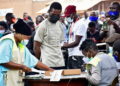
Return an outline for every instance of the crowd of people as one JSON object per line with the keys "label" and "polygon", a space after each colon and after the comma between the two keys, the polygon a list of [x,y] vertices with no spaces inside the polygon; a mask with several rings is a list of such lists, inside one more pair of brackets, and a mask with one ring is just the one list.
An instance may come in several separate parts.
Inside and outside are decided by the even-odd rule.
{"label": "crowd of people", "polygon": [[[38,15],[34,21],[28,13],[24,13],[22,18],[18,18],[12,13],[7,13],[5,17],[6,21],[0,21],[0,86],[24,86],[22,79],[26,72],[31,72],[31,68],[36,68],[42,70],[52,71],[60,69],[81,69],[81,71],[86,72],[86,78],[89,82],[90,85],[101,86],[112,86],[113,81],[119,74],[120,64],[119,66],[120,58],[120,2],[114,2],[109,6],[109,11],[107,12],[99,13],[94,11],[90,12],[85,11],[82,17],[77,14],[76,6],[72,5],[68,5],[65,9],[63,14],[62,12],[62,8],[61,4],[57,2],[53,2],[50,6],[48,13],[42,15]],[[100,51],[97,45],[101,43],[104,43],[109,46],[107,52],[100,52]]]}

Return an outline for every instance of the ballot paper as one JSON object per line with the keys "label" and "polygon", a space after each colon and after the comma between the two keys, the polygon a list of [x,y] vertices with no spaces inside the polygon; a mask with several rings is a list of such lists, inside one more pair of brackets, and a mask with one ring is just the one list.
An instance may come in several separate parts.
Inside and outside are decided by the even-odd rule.
{"label": "ballot paper", "polygon": [[35,72],[41,74],[45,74],[45,71],[34,69],[36,68],[32,68],[32,72]]}
{"label": "ballot paper", "polygon": [[62,76],[62,71],[64,70],[56,70],[52,72],[50,79],[51,83],[53,81],[60,81],[60,80]]}

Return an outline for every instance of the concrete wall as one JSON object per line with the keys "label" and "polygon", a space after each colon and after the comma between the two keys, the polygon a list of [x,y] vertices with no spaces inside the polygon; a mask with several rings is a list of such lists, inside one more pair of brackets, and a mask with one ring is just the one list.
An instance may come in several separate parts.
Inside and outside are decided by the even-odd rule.
{"label": "concrete wall", "polygon": [[90,11],[95,10],[99,10],[100,12],[103,11],[109,11],[109,7],[111,3],[116,1],[119,2],[120,2],[120,0],[104,0],[102,1],[96,5],[89,9],[87,10]]}
{"label": "concrete wall", "polygon": [[[35,19],[35,17],[40,14],[36,13],[43,8],[46,7],[46,3],[47,3],[52,0],[39,1],[25,0],[0,0],[0,9],[2,9],[13,8],[15,16],[18,17],[22,18],[23,17],[23,13],[26,12],[33,18],[34,21]],[[0,15],[0,21],[2,19],[3,21],[4,17],[4,16],[1,17]]]}
{"label": "concrete wall", "polygon": [[[17,17],[21,17],[22,18],[24,12],[28,12],[31,16],[32,14],[32,0],[0,0],[0,9],[13,8],[14,13]],[[0,17],[1,20],[3,17]]]}
{"label": "concrete wall", "polygon": [[[14,13],[16,16],[17,17],[23,18],[21,17],[23,17],[23,13],[26,12],[33,18],[34,21],[35,19],[35,17],[40,14],[36,13],[43,8],[48,6],[47,5],[46,3],[48,3],[52,0],[39,1],[25,0],[0,0],[0,9],[13,8],[14,12]],[[102,2],[101,2],[93,7],[89,9],[89,11],[98,9],[99,10],[101,11],[106,10],[104,11],[108,10],[108,8],[111,2],[116,1],[120,1],[120,0],[106,0]],[[83,13],[85,11],[79,11],[81,12],[77,12],[79,13]],[[1,17],[0,15],[0,20],[4,18],[5,17]]]}
{"label": "concrete wall", "polygon": [[44,1],[38,2],[40,1],[33,2],[32,7],[32,16],[34,20],[37,15],[42,15],[36,12],[40,11],[42,8],[48,7],[47,6],[46,2],[47,3],[51,0],[46,0],[48,1]]}

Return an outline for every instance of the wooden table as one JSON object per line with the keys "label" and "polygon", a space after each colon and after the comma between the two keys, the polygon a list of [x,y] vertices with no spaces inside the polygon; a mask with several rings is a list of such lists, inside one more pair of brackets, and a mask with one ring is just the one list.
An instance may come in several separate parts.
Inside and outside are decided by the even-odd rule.
{"label": "wooden table", "polygon": [[88,82],[85,78],[85,76],[81,74],[81,75],[67,76],[63,76],[59,82],[50,82],[50,77],[46,77],[43,79],[24,79],[24,82],[28,83],[28,86],[88,86]]}

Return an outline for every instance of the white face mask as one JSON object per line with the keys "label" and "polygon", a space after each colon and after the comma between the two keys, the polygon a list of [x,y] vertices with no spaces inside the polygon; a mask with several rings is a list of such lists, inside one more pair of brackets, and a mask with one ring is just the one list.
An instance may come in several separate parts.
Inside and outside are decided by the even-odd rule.
{"label": "white face mask", "polygon": [[0,30],[0,32],[2,35],[5,31],[6,30]]}
{"label": "white face mask", "polygon": [[74,20],[70,17],[67,17],[66,20],[68,23],[72,23],[73,21]]}
{"label": "white face mask", "polygon": [[25,39],[20,42],[24,45],[27,45],[29,40]]}

